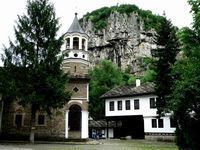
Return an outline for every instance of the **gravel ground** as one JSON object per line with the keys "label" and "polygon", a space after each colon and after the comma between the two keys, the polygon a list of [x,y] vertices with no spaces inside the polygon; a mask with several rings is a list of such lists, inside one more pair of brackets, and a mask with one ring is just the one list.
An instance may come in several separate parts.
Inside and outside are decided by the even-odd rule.
{"label": "gravel ground", "polygon": [[84,143],[53,143],[37,144],[33,144],[13,143],[0,143],[0,150],[176,150],[178,149],[174,143],[170,142],[161,142],[149,140],[119,140],[115,139],[113,140],[105,140],[91,141]]}

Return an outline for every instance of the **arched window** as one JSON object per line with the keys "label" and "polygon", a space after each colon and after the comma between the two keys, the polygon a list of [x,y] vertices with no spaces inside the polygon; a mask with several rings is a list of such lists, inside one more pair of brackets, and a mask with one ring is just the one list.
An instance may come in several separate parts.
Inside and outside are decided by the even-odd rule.
{"label": "arched window", "polygon": [[79,49],[79,38],[78,37],[74,37],[73,40],[73,49]]}
{"label": "arched window", "polygon": [[82,39],[82,49],[85,50],[86,48],[86,40],[84,39]]}
{"label": "arched window", "polygon": [[70,49],[70,38],[67,38],[66,41],[66,49]]}

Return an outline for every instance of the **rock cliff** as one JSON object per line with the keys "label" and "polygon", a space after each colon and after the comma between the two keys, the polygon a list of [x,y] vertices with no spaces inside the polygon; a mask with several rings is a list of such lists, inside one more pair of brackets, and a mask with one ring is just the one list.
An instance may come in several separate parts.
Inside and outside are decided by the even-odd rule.
{"label": "rock cliff", "polygon": [[131,72],[136,74],[141,72],[140,66],[142,62],[144,57],[148,57],[151,56],[151,49],[155,48],[156,46],[154,43],[155,30],[152,28],[147,30],[144,26],[145,22],[143,18],[136,12],[132,12],[128,14],[124,13],[121,13],[117,11],[112,11],[106,19],[104,18],[106,22],[105,27],[100,30],[95,29],[94,23],[95,24],[94,20],[92,23],[92,17],[82,17],[81,22],[82,26],[86,33],[90,36],[89,45],[90,60],[93,66],[101,59],[108,59],[112,61],[117,64],[120,68],[124,69],[129,68]]}

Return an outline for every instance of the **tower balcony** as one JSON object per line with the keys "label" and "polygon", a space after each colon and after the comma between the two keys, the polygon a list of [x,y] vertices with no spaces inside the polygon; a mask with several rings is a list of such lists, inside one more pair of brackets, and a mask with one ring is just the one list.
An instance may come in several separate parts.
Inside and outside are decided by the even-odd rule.
{"label": "tower balcony", "polygon": [[90,63],[90,61],[80,58],[68,58],[63,60],[63,64],[74,62],[75,63],[81,63],[87,65],[91,64]]}
{"label": "tower balcony", "polygon": [[82,59],[88,61],[88,51],[83,50],[71,49],[66,49],[68,50],[64,50],[62,53],[64,56],[64,60],[75,58],[73,59]]}

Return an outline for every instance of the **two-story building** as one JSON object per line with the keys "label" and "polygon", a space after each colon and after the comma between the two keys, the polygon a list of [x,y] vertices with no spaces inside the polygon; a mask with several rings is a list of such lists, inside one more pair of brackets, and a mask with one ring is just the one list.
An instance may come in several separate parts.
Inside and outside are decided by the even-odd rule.
{"label": "two-story building", "polygon": [[140,80],[136,80],[136,86],[134,85],[123,86],[115,88],[100,97],[105,100],[105,115],[108,120],[116,121],[116,126],[117,126],[114,130],[114,137],[116,138],[129,136],[132,138],[144,138],[145,134],[174,134],[175,130],[175,126],[174,121],[170,116],[170,114],[166,114],[164,117],[158,118],[156,106],[156,100],[157,96],[155,95],[154,88],[154,83],[146,83],[140,86]]}

